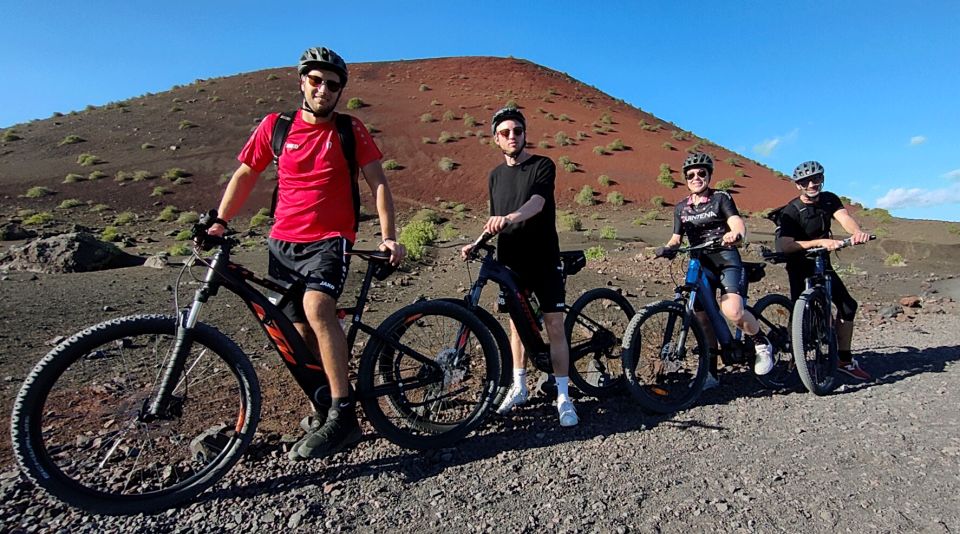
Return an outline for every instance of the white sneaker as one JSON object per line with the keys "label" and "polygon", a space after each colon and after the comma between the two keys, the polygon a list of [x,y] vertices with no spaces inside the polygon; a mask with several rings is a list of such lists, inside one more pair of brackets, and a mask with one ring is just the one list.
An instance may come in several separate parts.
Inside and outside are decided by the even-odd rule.
{"label": "white sneaker", "polygon": [[709,372],[708,373],[701,391],[713,389],[719,387],[720,383],[713,373]]}
{"label": "white sneaker", "polygon": [[579,422],[579,418],[572,402],[568,400],[565,400],[557,405],[560,424],[563,427],[569,427],[576,426]]}
{"label": "white sneaker", "polygon": [[768,374],[773,368],[775,364],[772,355],[772,346],[764,337],[759,339],[767,342],[764,343],[755,342],[755,351],[756,355],[754,367],[754,371],[756,375],[760,376]]}
{"label": "white sneaker", "polygon": [[527,402],[529,394],[527,389],[518,384],[514,383],[510,388],[501,404],[497,409],[497,414],[504,415],[509,413],[514,406],[519,406],[524,404]]}

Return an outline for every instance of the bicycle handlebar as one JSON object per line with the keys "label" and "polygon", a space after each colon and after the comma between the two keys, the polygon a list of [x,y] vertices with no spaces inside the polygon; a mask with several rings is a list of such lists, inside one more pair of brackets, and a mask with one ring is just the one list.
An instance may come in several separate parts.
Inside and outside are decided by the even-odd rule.
{"label": "bicycle handlebar", "polygon": [[726,248],[730,246],[723,244],[722,238],[718,237],[704,242],[700,244],[686,247],[671,248],[665,247],[658,247],[655,251],[655,257],[660,258],[674,259],[679,253],[687,253],[698,250]]}
{"label": "bicycle handlebar", "polygon": [[[824,252],[830,252],[826,247],[814,247],[805,251],[806,255],[815,255]],[[842,242],[841,246],[836,249],[837,250],[851,246],[853,246],[852,237],[848,237],[840,241]],[[870,235],[868,240],[874,240],[878,237],[875,235]]]}
{"label": "bicycle handlebar", "polygon": [[493,247],[487,244],[488,241],[496,235],[485,231],[471,244],[473,248],[469,254],[467,259],[476,259],[480,250],[485,250],[488,252],[493,252]]}

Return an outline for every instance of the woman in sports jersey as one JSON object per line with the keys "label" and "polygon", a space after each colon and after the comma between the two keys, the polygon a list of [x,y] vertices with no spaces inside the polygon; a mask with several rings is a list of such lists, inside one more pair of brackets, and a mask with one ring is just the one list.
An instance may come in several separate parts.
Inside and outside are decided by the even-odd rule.
{"label": "woman in sports jersey", "polygon": [[[666,245],[666,249],[674,249],[680,246],[682,238],[686,235],[691,247],[719,237],[728,248],[701,255],[701,266],[713,274],[713,280],[719,280],[721,312],[727,320],[733,323],[752,339],[756,353],[754,372],[758,375],[768,374],[773,367],[772,350],[768,340],[760,331],[759,322],[750,312],[744,310],[745,274],[739,251],[733,246],[745,236],[745,225],[731,196],[727,192],[710,189],[709,185],[713,170],[713,160],[709,155],[697,152],[687,157],[682,168],[690,195],[676,204],[673,235]],[[698,318],[703,326],[711,349],[711,369],[704,389],[716,387],[719,383],[715,375],[717,341],[710,322],[703,311],[697,311]]]}

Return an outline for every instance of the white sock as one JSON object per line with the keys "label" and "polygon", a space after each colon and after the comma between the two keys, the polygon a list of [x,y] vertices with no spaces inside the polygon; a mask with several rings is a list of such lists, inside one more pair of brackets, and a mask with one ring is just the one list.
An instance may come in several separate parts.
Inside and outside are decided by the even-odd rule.
{"label": "white sock", "polygon": [[569,377],[565,376],[555,376],[555,381],[557,388],[557,401],[558,405],[566,401],[572,401],[569,397],[568,387],[569,381]]}
{"label": "white sock", "polygon": [[526,368],[513,368],[513,383],[521,388],[521,390],[525,391],[527,390],[526,379]]}

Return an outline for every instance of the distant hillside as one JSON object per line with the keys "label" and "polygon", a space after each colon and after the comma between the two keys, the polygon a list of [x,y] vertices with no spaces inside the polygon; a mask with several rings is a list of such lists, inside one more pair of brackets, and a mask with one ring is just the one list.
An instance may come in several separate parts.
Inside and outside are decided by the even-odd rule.
{"label": "distant hillside", "polygon": [[[435,203],[439,199],[486,206],[486,173],[502,159],[491,144],[489,119],[494,110],[514,101],[528,118],[530,150],[569,164],[559,165],[557,195],[560,204],[571,204],[583,185],[591,185],[602,203],[613,190],[623,194],[627,202],[646,209],[655,195],[672,204],[686,194],[679,168],[688,151],[701,150],[712,154],[717,163],[714,185],[729,179],[740,209],[755,211],[780,205],[793,196],[795,189],[773,171],[745,157],[718,146],[688,130],[633,107],[563,74],[522,60],[478,57],[352,64],[350,83],[341,100],[340,110],[354,114],[367,124],[387,158],[396,161],[397,169],[386,171],[398,199],[411,205]],[[0,192],[6,205],[30,205],[22,196],[33,185],[56,191],[57,197],[104,203],[115,209],[150,210],[166,204],[199,211],[216,205],[224,179],[237,165],[235,157],[258,122],[268,112],[295,109],[299,104],[295,69],[290,67],[206,80],[96,108],[17,125],[3,132],[0,145]],[[255,191],[249,212],[267,203],[273,184],[265,180]],[[665,163],[678,187],[671,189],[657,180]],[[161,176],[174,167],[189,175],[175,184]],[[82,154],[94,155],[100,162],[84,166],[77,161]],[[441,158],[450,158],[455,164],[451,171],[440,170]],[[364,105],[348,111],[347,103],[357,97]],[[165,195],[151,196],[157,186],[166,188]],[[601,175],[609,177],[609,185],[601,185]],[[89,181],[92,172],[104,177]]]}

